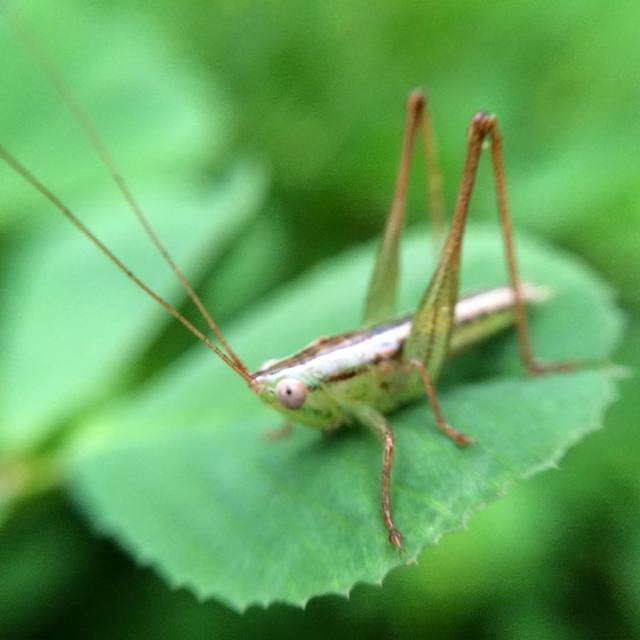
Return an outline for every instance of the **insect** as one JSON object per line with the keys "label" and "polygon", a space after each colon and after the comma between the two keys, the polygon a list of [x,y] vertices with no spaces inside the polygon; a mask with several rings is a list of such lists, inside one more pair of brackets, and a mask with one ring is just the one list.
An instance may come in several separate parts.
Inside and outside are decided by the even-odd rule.
{"label": "insect", "polygon": [[[285,358],[271,361],[252,374],[228,343],[204,305],[154,231],[87,114],[76,101],[56,67],[48,59],[27,31],[21,29],[23,38],[40,61],[122,193],[128,205],[205,320],[214,338],[198,330],[185,316],[139,279],[44,183],[0,144],[0,158],[39,192],[136,285],[150,296],[247,383],[248,389],[262,401],[285,416],[284,434],[294,421],[325,431],[352,425],[363,425],[380,439],[382,450],[380,481],[381,514],[390,544],[402,550],[402,536],[394,521],[391,506],[391,475],[394,453],[394,436],[385,416],[406,403],[426,396],[438,428],[461,447],[470,444],[472,439],[448,423],[442,413],[435,384],[448,356],[515,323],[521,360],[531,374],[569,369],[571,364],[541,364],[533,357],[527,327],[526,303],[543,299],[544,289],[519,281],[507,201],[501,139],[495,116],[482,112],[474,115],[468,129],[466,154],[454,213],[434,271],[414,315],[395,318],[395,298],[398,275],[398,253],[406,205],[406,194],[413,147],[419,130],[423,133],[431,214],[437,228],[443,211],[440,182],[430,119],[424,94],[416,89],[408,98],[404,133],[394,195],[369,287],[363,317],[363,328],[337,336],[320,338],[299,352]],[[499,217],[503,237],[509,285],[459,299],[459,271],[465,225],[479,161],[486,140],[490,145]]]}

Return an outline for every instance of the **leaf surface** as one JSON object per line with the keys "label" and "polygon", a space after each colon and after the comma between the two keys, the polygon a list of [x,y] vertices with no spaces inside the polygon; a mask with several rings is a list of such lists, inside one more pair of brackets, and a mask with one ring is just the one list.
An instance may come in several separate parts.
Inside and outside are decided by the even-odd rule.
{"label": "leaf surface", "polygon": [[[93,122],[123,176],[135,187],[143,177],[156,174],[175,179],[176,174],[191,175],[202,166],[203,160],[220,159],[232,131],[230,105],[213,82],[206,85],[196,65],[178,64],[167,45],[147,21],[144,26],[135,10],[84,3],[46,3],[39,1],[15,7],[21,24],[34,34],[47,59],[60,70],[73,96]],[[1,141],[9,150],[65,199],[72,194],[94,194],[100,190],[114,191],[109,178],[79,125],[48,78],[40,61],[32,56],[9,19],[4,14],[0,22],[0,57],[12,63],[3,67],[2,84],[5,95],[11,97],[0,102]],[[2,167],[0,179],[0,224],[16,220],[22,227],[26,212],[43,211],[41,196],[26,187],[21,179]]]}

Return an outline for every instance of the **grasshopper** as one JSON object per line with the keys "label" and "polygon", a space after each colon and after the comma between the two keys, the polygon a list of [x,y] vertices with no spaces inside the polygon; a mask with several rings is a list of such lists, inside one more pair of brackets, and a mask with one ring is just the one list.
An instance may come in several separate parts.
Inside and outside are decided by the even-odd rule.
{"label": "grasshopper", "polygon": [[[408,98],[404,133],[393,199],[366,298],[362,329],[331,337],[322,337],[292,356],[267,362],[253,374],[233,350],[199,297],[156,234],[85,111],[79,106],[60,73],[27,30],[16,24],[25,42],[40,62],[78,122],[134,214],[203,317],[214,337],[208,337],[179,311],[137,277],[50,189],[0,144],[0,158],[57,209],[129,279],[152,298],[245,381],[250,391],[266,404],[285,416],[285,426],[277,434],[287,434],[294,421],[324,431],[357,424],[367,427],[381,442],[380,498],[382,518],[391,545],[402,550],[402,536],[393,519],[391,504],[391,475],[394,453],[394,435],[385,416],[405,404],[426,396],[438,428],[461,447],[472,443],[472,439],[449,424],[443,416],[435,384],[448,356],[515,324],[520,355],[526,371],[534,374],[571,368],[571,364],[541,364],[533,357],[527,326],[526,304],[543,299],[545,290],[519,280],[506,193],[501,138],[495,116],[482,112],[473,116],[468,129],[466,154],[455,208],[448,232],[440,250],[438,263],[414,315],[396,318],[394,309],[398,274],[398,253],[404,218],[411,157],[418,131],[422,131],[431,219],[435,228],[441,226],[443,206],[440,178],[430,117],[423,92],[415,89]],[[497,204],[504,245],[509,285],[459,299],[459,271],[465,225],[480,157],[485,141],[490,143]]]}

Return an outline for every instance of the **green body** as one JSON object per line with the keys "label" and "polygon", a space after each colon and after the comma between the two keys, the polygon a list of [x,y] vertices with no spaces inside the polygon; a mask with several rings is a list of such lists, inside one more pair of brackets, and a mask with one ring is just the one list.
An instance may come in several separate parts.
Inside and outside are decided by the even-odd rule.
{"label": "green body", "polygon": [[[409,364],[404,353],[411,330],[413,316],[408,316],[366,329],[320,339],[294,355],[271,363],[253,375],[255,390],[266,403],[295,421],[321,429],[334,429],[359,419],[354,407],[365,406],[386,414],[409,402],[424,396],[423,383],[416,369]],[[449,342],[449,354],[455,353],[486,339],[512,325],[514,318],[514,298],[510,288],[497,288],[463,298],[456,304],[454,328]],[[306,386],[307,394],[304,403],[299,408],[288,408],[279,399],[275,391],[277,384],[285,380],[297,380]],[[523,285],[522,290],[525,299],[529,301],[541,300],[545,295],[544,289]]]}

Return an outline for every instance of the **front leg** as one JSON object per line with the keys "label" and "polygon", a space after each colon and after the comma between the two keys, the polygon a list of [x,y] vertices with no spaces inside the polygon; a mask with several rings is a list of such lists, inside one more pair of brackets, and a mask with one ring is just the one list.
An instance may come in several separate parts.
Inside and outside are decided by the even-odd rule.
{"label": "front leg", "polygon": [[380,495],[381,509],[383,521],[388,533],[389,542],[400,551],[402,551],[402,537],[393,520],[391,509],[390,480],[395,447],[394,436],[384,416],[376,410],[366,405],[352,405],[347,410],[360,422],[371,430],[381,442],[383,450],[380,483]]}

